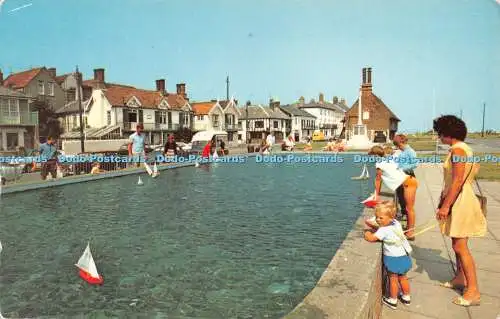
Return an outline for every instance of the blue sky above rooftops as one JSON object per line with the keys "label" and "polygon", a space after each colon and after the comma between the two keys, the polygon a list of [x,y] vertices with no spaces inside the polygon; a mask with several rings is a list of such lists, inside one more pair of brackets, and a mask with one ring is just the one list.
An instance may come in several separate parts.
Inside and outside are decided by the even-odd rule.
{"label": "blue sky above rooftops", "polygon": [[[486,128],[499,130],[500,106],[500,5],[494,0],[427,0],[423,1],[373,0],[334,1],[328,0],[261,0],[243,1],[221,0],[202,1],[136,0],[5,0],[0,11],[0,67],[4,75],[37,66],[56,67],[58,74],[72,72],[77,64],[86,78],[92,77],[94,68],[105,68],[107,81],[154,89],[157,78],[167,78],[167,89],[174,92],[176,83],[185,82],[191,100],[224,99],[226,94],[225,79],[230,76],[230,94],[242,101],[267,104],[270,96],[277,96],[284,104],[295,102],[302,94],[308,101],[322,92],[329,101],[335,96],[344,97],[350,106],[356,100],[361,79],[361,69],[366,66],[372,67],[374,91],[402,120],[400,127],[404,132],[431,129],[433,115],[445,113],[461,114],[471,130],[481,130],[482,104],[486,102]],[[11,11],[31,3],[27,8]]]}

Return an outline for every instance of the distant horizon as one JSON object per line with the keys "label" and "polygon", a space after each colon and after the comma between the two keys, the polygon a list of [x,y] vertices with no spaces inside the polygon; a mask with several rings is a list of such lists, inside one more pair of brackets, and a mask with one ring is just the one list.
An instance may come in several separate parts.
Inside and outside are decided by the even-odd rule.
{"label": "distant horizon", "polygon": [[[189,99],[196,101],[226,98],[225,76],[230,76],[230,95],[243,103],[248,100],[255,104],[267,105],[270,97],[276,97],[284,104],[291,104],[303,95],[308,102],[312,97],[317,101],[320,91],[329,102],[335,97],[344,98],[350,108],[358,97],[362,67],[373,67],[373,92],[401,119],[400,126],[402,133],[432,130],[432,119],[442,114],[462,115],[471,131],[481,131],[483,103],[486,103],[485,129],[500,130],[499,123],[493,119],[500,117],[500,5],[493,0],[471,2],[446,0],[426,4],[388,0],[381,4],[366,0],[343,2],[316,1],[312,4],[304,1],[271,2],[262,0],[235,3],[228,0],[214,0],[207,4],[192,0],[174,3],[162,0],[110,0],[105,2],[92,0],[71,4],[63,0],[32,1],[33,5],[17,11],[10,11],[23,5],[20,0],[6,0],[0,13],[0,42],[9,44],[0,54],[0,68],[5,75],[39,66],[56,67],[58,74],[74,72],[77,64],[86,79],[93,78],[93,68],[105,68],[105,81],[154,90],[156,79],[165,78],[169,92],[175,91],[175,83],[185,82]],[[87,23],[90,16],[95,23]]]}

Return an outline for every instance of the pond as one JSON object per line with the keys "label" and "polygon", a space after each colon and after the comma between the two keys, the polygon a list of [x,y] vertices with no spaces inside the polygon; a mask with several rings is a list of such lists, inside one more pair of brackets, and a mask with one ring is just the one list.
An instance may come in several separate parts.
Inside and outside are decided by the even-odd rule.
{"label": "pond", "polygon": [[[251,157],[246,164],[218,164],[208,167],[175,169],[162,172],[156,180],[141,174],[144,184],[138,187],[136,175],[6,195],[0,199],[0,239],[3,245],[0,270],[0,308],[5,317],[36,317],[65,318],[77,316],[105,318],[119,317],[198,318],[279,318],[293,309],[314,286],[362,210],[360,202],[373,190],[372,181],[351,181],[350,177],[360,175],[361,167],[344,155],[345,162],[336,164],[286,163],[257,163]],[[91,286],[79,278],[75,264],[85,248],[89,241],[97,268],[105,281],[103,286]]]}

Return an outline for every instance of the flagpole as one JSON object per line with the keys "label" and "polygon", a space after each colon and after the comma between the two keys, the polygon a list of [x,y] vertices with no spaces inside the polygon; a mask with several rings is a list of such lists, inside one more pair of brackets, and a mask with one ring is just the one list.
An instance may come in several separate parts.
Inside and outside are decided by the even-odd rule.
{"label": "flagpole", "polygon": [[76,68],[76,75],[77,85],[76,89],[77,101],[79,110],[80,130],[81,151],[81,153],[85,153],[85,139],[84,126],[85,124],[83,120],[83,112],[81,100],[81,79],[80,74],[78,70],[78,65]]}

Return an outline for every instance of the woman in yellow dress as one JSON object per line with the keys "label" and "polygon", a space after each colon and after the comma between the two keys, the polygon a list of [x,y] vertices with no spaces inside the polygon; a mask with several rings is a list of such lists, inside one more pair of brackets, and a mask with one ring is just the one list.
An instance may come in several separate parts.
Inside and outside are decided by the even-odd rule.
{"label": "woman in yellow dress", "polygon": [[487,232],[486,220],[482,212],[480,204],[475,194],[472,184],[480,166],[472,160],[473,154],[472,150],[464,141],[467,134],[466,124],[460,119],[452,115],[445,115],[434,120],[433,127],[444,144],[450,145],[450,150],[447,158],[443,166],[444,174],[444,187],[441,195],[440,204],[437,210],[436,218],[441,221],[441,233],[452,238],[452,246],[456,256],[457,271],[454,278],[448,282],[440,283],[443,287],[463,290],[463,295],[453,300],[455,304],[466,307],[480,304],[480,294],[477,283],[475,264],[468,246],[468,238],[473,237],[483,237]]}

